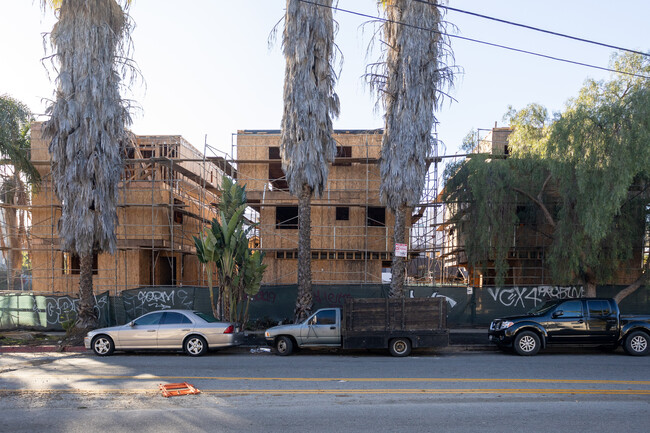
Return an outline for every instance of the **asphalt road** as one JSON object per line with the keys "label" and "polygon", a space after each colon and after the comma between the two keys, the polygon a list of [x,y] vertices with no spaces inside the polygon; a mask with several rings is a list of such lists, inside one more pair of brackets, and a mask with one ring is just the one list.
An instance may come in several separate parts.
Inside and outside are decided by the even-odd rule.
{"label": "asphalt road", "polygon": [[[364,352],[349,354],[303,352],[290,357],[229,351],[213,353],[201,358],[191,358],[178,354],[119,354],[105,359],[87,354],[1,354],[0,359],[0,432],[114,432],[235,431],[258,432],[330,432],[357,431],[380,432],[412,431],[461,432],[554,432],[563,431],[635,432],[648,431],[650,420],[650,359],[626,356],[620,353],[602,353],[591,351],[556,351],[529,358],[491,352],[424,354],[402,358]],[[201,394],[166,398],[161,396],[157,385],[187,381],[201,390]]]}

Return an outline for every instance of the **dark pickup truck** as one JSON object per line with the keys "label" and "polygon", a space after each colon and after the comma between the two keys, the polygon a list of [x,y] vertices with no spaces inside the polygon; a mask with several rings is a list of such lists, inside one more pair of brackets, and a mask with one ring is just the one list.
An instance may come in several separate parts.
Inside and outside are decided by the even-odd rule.
{"label": "dark pickup truck", "polygon": [[648,355],[650,351],[650,316],[629,316],[621,315],[617,304],[614,299],[598,298],[581,298],[549,301],[531,311],[527,315],[508,317],[493,320],[488,331],[489,340],[505,351],[512,348],[520,355],[535,355],[542,348],[552,345],[586,345],[601,346],[613,349],[621,345],[629,355]]}

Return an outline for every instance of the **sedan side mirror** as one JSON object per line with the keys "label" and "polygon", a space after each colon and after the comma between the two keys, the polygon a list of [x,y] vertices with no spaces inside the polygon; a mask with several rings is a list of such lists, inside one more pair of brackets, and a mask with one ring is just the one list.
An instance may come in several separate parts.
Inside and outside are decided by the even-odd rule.
{"label": "sedan side mirror", "polygon": [[552,318],[555,318],[553,319],[560,317],[564,315],[563,311],[561,310],[559,310],[557,311],[552,314]]}
{"label": "sedan side mirror", "polygon": [[132,321],[127,324],[131,327],[134,327],[135,326],[135,322],[133,321]]}

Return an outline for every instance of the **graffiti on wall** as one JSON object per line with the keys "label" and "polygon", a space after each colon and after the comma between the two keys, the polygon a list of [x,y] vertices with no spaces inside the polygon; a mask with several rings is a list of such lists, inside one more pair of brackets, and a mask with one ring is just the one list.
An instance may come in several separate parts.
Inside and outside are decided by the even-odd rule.
{"label": "graffiti on wall", "polygon": [[[449,308],[453,308],[457,303],[454,299],[445,295],[441,294],[440,295],[438,291],[433,291],[431,295],[427,297],[435,298],[440,297],[445,299],[448,304]],[[412,289],[410,290],[409,291],[409,298],[414,298],[414,290]]]}
{"label": "graffiti on wall", "polygon": [[135,291],[123,292],[122,297],[126,314],[131,317],[136,317],[150,311],[156,310],[177,309],[193,309],[194,303],[194,290],[179,289],[163,290],[140,289]]}
{"label": "graffiti on wall", "polygon": [[268,303],[273,304],[276,302],[276,294],[274,291],[261,289],[256,295],[251,298],[251,302],[264,302]]}
{"label": "graffiti on wall", "polygon": [[[79,299],[68,296],[49,296],[45,298],[46,304],[45,312],[46,316],[47,326],[54,325],[61,325],[72,317],[76,316],[78,311]],[[108,292],[100,295],[95,295],[95,303],[94,310],[99,322],[102,323],[103,317],[103,312],[108,305],[109,301]],[[38,308],[37,303],[34,301],[34,312],[41,312]]]}
{"label": "graffiti on wall", "polygon": [[324,305],[328,307],[344,307],[345,299],[352,298],[352,294],[346,293],[334,292],[317,290],[313,292],[313,300],[315,304],[320,305]]}
{"label": "graffiti on wall", "polygon": [[579,287],[539,286],[537,287],[521,287],[499,288],[487,288],[488,292],[492,300],[506,307],[520,307],[525,309],[534,307],[550,299],[560,299],[584,297],[584,287]]}

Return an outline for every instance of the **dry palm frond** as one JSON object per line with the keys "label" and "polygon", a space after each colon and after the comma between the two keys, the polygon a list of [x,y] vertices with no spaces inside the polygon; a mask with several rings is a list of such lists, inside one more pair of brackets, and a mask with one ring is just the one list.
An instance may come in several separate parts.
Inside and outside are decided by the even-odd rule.
{"label": "dry palm frond", "polygon": [[430,0],[428,4],[406,0],[393,0],[384,4],[388,20],[384,24],[384,37],[385,63],[371,65],[369,76],[373,90],[378,92],[386,109],[380,166],[382,183],[380,191],[382,202],[395,211],[406,205],[412,206],[418,203],[424,185],[427,167],[426,160],[431,148],[431,133],[436,121],[434,111],[439,105],[445,87],[451,85],[453,77],[452,69],[445,64],[446,59],[452,56],[442,28],[442,19],[436,0]]}
{"label": "dry palm frond", "polygon": [[59,11],[59,19],[51,34],[51,40],[59,66],[58,70],[56,100],[48,109],[51,118],[45,125],[43,133],[49,140],[55,191],[62,203],[62,214],[59,223],[59,231],[63,250],[73,251],[81,255],[99,251],[113,252],[116,244],[115,229],[117,221],[116,207],[118,198],[117,186],[122,169],[121,149],[128,140],[126,128],[131,123],[128,110],[119,93],[120,75],[117,68],[119,57],[130,28],[125,12],[115,0],[62,0]]}
{"label": "dry palm frond", "polygon": [[[334,43],[334,25],[331,8],[312,5],[295,0],[288,0],[287,5],[283,38],[283,50],[286,60],[284,92],[284,111],[282,121],[281,153],[283,165],[291,193],[297,196],[301,194],[304,185],[308,185],[316,196],[321,196],[328,174],[328,163],[335,158],[336,146],[332,136],[333,129],[331,117],[339,114],[339,100],[334,91],[336,76],[331,64],[335,54]],[[332,0],[322,0],[323,5],[332,6]]]}

